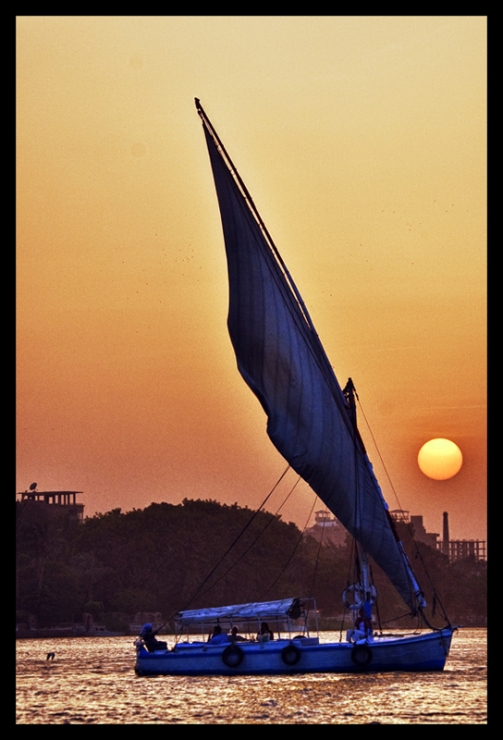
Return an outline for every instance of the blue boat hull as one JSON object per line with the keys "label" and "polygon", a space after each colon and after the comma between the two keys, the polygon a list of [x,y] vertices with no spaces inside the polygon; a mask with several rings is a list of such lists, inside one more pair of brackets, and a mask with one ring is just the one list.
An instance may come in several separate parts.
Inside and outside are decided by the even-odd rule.
{"label": "blue boat hull", "polygon": [[135,670],[138,676],[161,675],[267,675],[328,672],[335,673],[402,671],[443,671],[450,648],[454,627],[441,630],[407,637],[375,638],[372,642],[350,643],[319,643],[317,639],[299,640],[277,640],[267,643],[240,643],[234,647],[227,645],[210,645],[206,643],[180,643],[172,650],[149,653],[143,648],[138,649]]}

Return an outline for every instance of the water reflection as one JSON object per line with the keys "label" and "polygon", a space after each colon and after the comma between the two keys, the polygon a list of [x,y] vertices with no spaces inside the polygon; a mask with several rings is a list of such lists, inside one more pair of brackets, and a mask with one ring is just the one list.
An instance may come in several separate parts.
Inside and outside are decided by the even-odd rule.
{"label": "water reflection", "polygon": [[[351,724],[376,722],[390,724],[486,724],[486,630],[462,630],[455,635],[446,668],[443,673],[323,674],[290,676],[182,677],[165,676],[137,678],[133,672],[134,650],[132,637],[17,640],[17,724],[213,724]],[[338,639],[338,633],[325,633],[325,639]],[[55,651],[54,661],[45,659],[50,651]]]}

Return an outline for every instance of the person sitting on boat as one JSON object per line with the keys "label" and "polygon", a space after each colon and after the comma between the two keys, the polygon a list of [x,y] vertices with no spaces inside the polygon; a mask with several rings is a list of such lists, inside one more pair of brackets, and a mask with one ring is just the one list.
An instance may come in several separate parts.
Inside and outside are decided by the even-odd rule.
{"label": "person sitting on boat", "polygon": [[365,614],[365,610],[361,608],[355,621],[355,629],[353,632],[353,639],[355,642],[359,640],[368,639],[372,638],[372,625],[371,621]]}
{"label": "person sitting on boat", "polygon": [[238,634],[238,630],[236,626],[233,626],[230,634],[230,638],[231,642],[239,642],[246,641],[246,638],[241,635]]}
{"label": "person sitting on boat", "polygon": [[267,622],[262,622],[259,633],[257,635],[257,640],[260,642],[267,642],[274,639],[273,632],[269,628]]}
{"label": "person sitting on boat", "polygon": [[222,633],[222,629],[221,629],[220,625],[216,625],[213,630],[208,639],[209,644],[223,644],[232,642],[228,634]]}
{"label": "person sitting on boat", "polygon": [[151,623],[147,623],[143,625],[140,636],[144,642],[146,647],[149,652],[153,652],[157,650],[167,650],[167,643],[156,639],[156,634],[153,630]]}

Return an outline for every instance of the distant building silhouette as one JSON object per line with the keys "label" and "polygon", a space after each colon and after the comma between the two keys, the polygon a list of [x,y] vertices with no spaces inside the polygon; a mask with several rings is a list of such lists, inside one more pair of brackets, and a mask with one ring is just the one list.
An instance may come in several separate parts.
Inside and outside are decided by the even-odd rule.
{"label": "distant building silhouette", "polygon": [[339,521],[326,510],[315,511],[315,525],[306,530],[306,534],[311,536],[318,541],[322,541],[325,544],[329,542],[338,547],[345,545],[347,535],[347,531]]}
{"label": "distant building silhouette", "polygon": [[390,511],[390,515],[396,522],[400,522],[411,526],[415,540],[426,544],[434,549],[438,549],[438,539],[439,535],[436,533],[428,533],[424,527],[422,515],[414,515],[410,516],[408,511],[399,509]]}
{"label": "distant building silhouette", "polygon": [[423,522],[423,517],[419,515],[409,516],[409,511],[399,510],[395,510],[389,512],[395,521],[411,525],[414,533],[414,539],[440,551],[448,557],[451,562],[463,558],[472,557],[476,560],[486,560],[486,541],[478,540],[451,540],[449,536],[449,531],[448,512],[443,512],[443,539],[439,540],[439,534],[430,533],[426,532]]}
{"label": "distant building silhouette", "polygon": [[443,516],[443,537],[441,549],[444,555],[449,556],[449,540],[450,542],[449,532],[448,513],[444,511]]}
{"label": "distant building silhouette", "polygon": [[54,520],[59,519],[68,524],[78,524],[83,522],[84,504],[77,503],[76,496],[83,491],[37,491],[36,484],[32,484],[29,490],[16,494],[19,498],[16,502],[19,515],[22,513],[23,517],[29,519],[34,518],[38,518]]}

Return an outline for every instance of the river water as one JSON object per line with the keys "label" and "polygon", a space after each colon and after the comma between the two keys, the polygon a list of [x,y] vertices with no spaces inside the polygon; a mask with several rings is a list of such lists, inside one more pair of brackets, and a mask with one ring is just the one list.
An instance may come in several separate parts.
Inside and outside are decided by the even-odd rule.
{"label": "river water", "polygon": [[[443,672],[422,673],[330,674],[254,677],[163,677],[137,678],[134,672],[135,655],[132,637],[29,639],[17,641],[16,724],[399,724],[487,724],[487,633],[485,629],[462,629],[454,634],[451,652]],[[323,641],[339,639],[338,633],[321,634]],[[48,652],[55,652],[55,660],[47,660]]]}

